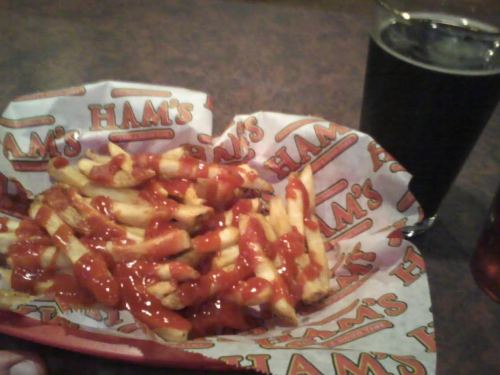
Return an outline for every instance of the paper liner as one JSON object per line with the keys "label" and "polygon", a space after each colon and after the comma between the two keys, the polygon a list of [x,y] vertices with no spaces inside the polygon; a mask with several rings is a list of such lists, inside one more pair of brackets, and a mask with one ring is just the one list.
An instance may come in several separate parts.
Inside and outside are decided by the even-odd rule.
{"label": "paper liner", "polygon": [[[110,139],[131,152],[159,152],[187,143],[200,158],[223,163],[248,163],[257,169],[265,179],[273,183],[278,194],[283,194],[287,174],[310,163],[315,174],[317,213],[328,248],[329,263],[336,275],[331,281],[334,293],[319,305],[314,306],[300,316],[300,324],[297,328],[281,327],[274,321],[267,322],[267,326],[240,334],[211,337],[165,346],[164,362],[160,357],[150,361],[164,365],[206,368],[211,366],[198,359],[173,359],[171,348],[199,354],[231,364],[279,374],[311,373],[316,374],[375,373],[434,373],[436,360],[433,320],[424,261],[417,248],[402,238],[397,229],[418,222],[422,212],[407,186],[411,176],[368,135],[320,118],[265,112],[237,116],[221,136],[212,137],[211,99],[204,93],[178,88],[123,82],[101,82],[66,89],[20,97],[9,104],[0,119],[0,135],[3,151],[0,159],[2,190],[4,194],[19,189],[18,181],[33,195],[51,186],[45,169],[49,158],[58,155],[77,160],[87,148],[102,149]],[[19,313],[45,323],[57,323],[86,333],[86,339],[106,336],[163,342],[134,320],[129,311],[98,310],[64,311],[53,301],[36,300],[27,304],[11,307]],[[147,354],[133,356],[129,353],[118,358],[148,363]],[[0,331],[16,335],[16,323],[9,331],[6,324],[0,324]],[[85,351],[81,345],[76,344],[70,349]],[[95,355],[107,355],[95,349]]]}

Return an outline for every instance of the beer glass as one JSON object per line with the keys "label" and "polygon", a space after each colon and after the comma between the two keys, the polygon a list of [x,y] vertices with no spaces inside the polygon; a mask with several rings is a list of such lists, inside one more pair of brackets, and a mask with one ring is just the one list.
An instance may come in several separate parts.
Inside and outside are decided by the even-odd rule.
{"label": "beer glass", "polygon": [[498,103],[500,95],[500,2],[494,1],[458,1],[374,0],[375,17],[370,39],[360,127],[362,131],[370,134],[413,175],[410,188],[424,210],[425,220],[416,226],[405,229],[406,236],[410,237],[427,229],[434,221],[440,204]]}

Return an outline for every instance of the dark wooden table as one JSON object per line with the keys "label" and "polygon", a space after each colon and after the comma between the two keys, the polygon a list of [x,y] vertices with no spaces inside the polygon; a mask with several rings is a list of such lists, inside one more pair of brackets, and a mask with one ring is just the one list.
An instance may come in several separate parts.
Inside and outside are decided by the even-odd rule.
{"label": "dark wooden table", "polygon": [[[216,129],[221,130],[234,114],[263,110],[319,115],[354,128],[358,127],[369,26],[370,1],[277,1],[273,2],[180,0],[147,2],[82,0],[70,2],[26,1],[0,1],[0,107],[4,107],[13,96],[108,79],[135,81],[186,87],[208,92],[214,97]],[[500,307],[485,296],[472,280],[468,264],[493,194],[500,181],[500,107],[495,113],[442,205],[438,220],[430,231],[415,241],[425,255],[432,297],[438,353],[437,369],[439,374],[500,374]],[[84,356],[1,336],[0,349],[31,349],[41,354],[52,374],[160,374],[185,373],[181,371],[153,369]],[[492,0],[492,7],[499,4]]]}

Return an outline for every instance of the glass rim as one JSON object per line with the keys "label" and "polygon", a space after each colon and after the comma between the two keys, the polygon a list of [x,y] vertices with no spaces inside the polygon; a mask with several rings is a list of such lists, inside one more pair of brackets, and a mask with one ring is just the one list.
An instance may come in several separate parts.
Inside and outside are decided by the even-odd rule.
{"label": "glass rim", "polygon": [[[403,10],[400,10],[392,6],[385,0],[375,0],[375,2],[398,19],[404,23],[417,22],[422,22],[422,20],[414,19],[411,18],[410,13]],[[500,37],[500,28],[494,25],[488,23],[487,25],[498,30],[499,31],[490,31],[471,26],[470,24],[466,25],[466,28],[473,32],[478,33],[492,37]],[[449,23],[448,26],[453,27],[459,27],[463,29],[462,27]],[[476,22],[482,22],[481,20]]]}

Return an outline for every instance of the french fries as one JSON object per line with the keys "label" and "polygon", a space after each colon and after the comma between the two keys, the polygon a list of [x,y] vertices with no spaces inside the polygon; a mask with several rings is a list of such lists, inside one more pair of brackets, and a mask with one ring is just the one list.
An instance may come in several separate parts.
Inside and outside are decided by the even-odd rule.
{"label": "french fries", "polygon": [[[131,155],[117,145],[108,143],[108,155],[101,155],[90,149],[75,166],[59,156],[48,163],[48,172],[56,184],[34,199],[29,210],[29,218],[22,221],[4,220],[0,226],[0,254],[9,268],[0,268],[0,280],[11,287],[0,298],[16,300],[38,295],[51,296],[63,303],[88,305],[96,304],[129,309],[136,319],[146,324],[157,334],[168,341],[184,341],[192,334],[211,334],[215,326],[232,330],[249,328],[245,313],[250,307],[263,315],[270,310],[283,324],[294,325],[298,323],[297,309],[301,303],[308,304],[316,302],[328,295],[330,274],[324,244],[314,212],[314,190],[312,170],[308,165],[299,173],[289,175],[285,201],[274,195],[267,203],[260,198],[263,193],[273,193],[273,187],[247,165],[231,166],[205,162],[194,158],[182,147],[158,155],[148,154]],[[224,308],[239,318],[230,321],[217,316],[224,315]]]}

